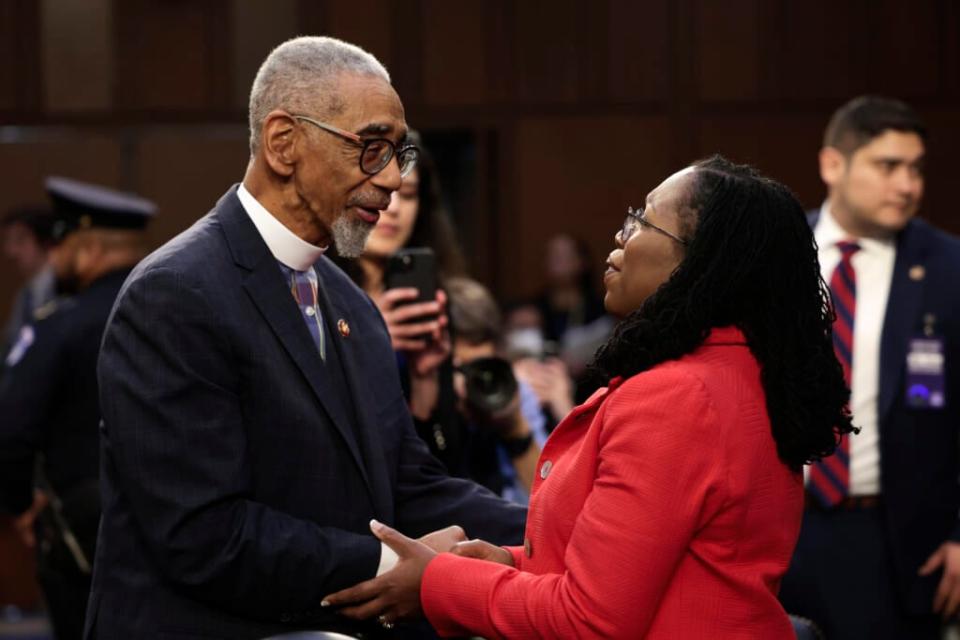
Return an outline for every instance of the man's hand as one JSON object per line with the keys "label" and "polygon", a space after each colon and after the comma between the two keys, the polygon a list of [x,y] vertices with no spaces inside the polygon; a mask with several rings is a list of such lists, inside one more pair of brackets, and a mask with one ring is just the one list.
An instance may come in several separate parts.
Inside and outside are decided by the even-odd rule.
{"label": "man's hand", "polygon": [[418,539],[418,542],[424,544],[437,553],[449,552],[459,543],[466,541],[467,538],[463,528],[458,525],[452,525],[445,528],[427,534]]}
{"label": "man's hand", "polygon": [[488,561],[503,564],[507,566],[515,567],[512,554],[507,550],[503,548],[482,540],[476,539],[459,543],[453,548],[451,552],[456,555]]}
{"label": "man's hand", "polygon": [[933,607],[934,613],[940,613],[945,621],[956,615],[960,606],[960,543],[948,541],[940,546],[928,559],[918,571],[919,575],[926,576],[931,574],[943,566],[943,573],[934,598]]}
{"label": "man's hand", "polygon": [[35,528],[34,524],[38,516],[48,504],[48,499],[42,491],[38,490],[34,490],[34,499],[32,505],[24,512],[16,517],[13,521],[13,527],[22,543],[29,549],[35,548],[36,542]]}
{"label": "man's hand", "polygon": [[396,621],[421,617],[420,586],[426,566],[436,555],[435,551],[422,542],[408,538],[393,529],[374,520],[371,524],[371,529],[375,536],[398,554],[399,560],[393,569],[377,577],[328,596],[321,601],[321,606],[341,606],[339,613],[352,619],[363,620],[376,616],[384,628],[391,628]]}

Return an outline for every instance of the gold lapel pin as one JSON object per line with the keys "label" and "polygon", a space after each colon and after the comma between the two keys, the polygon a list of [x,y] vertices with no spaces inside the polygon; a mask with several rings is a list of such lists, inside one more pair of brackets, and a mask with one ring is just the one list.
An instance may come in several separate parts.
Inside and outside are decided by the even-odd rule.
{"label": "gold lapel pin", "polygon": [[349,325],[345,319],[339,319],[337,324],[339,331],[343,337],[348,337],[350,334],[350,329]]}
{"label": "gold lapel pin", "polygon": [[922,265],[913,265],[909,270],[908,274],[911,280],[916,281],[920,281],[924,279],[925,275],[925,267]]}

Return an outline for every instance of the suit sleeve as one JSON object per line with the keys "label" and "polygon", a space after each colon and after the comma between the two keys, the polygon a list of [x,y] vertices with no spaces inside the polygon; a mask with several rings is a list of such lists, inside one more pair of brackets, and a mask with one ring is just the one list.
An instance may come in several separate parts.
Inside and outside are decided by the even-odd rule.
{"label": "suit sleeve", "polygon": [[36,453],[41,449],[47,427],[48,408],[57,401],[56,392],[65,364],[62,360],[60,336],[48,322],[42,322],[36,328],[34,341],[17,363],[6,370],[0,383],[0,509],[17,514],[29,509],[33,499],[33,478]]}
{"label": "suit sleeve", "polygon": [[426,616],[442,635],[477,635],[490,638],[643,637],[649,629],[665,591],[698,526],[718,510],[725,492],[716,418],[699,381],[679,375],[650,372],[622,386],[602,408],[599,457],[592,490],[577,518],[565,555],[563,573],[535,574],[493,563],[443,553],[430,562],[423,577],[421,599]]}
{"label": "suit sleeve", "polygon": [[375,575],[381,544],[374,538],[318,525],[258,503],[251,491],[254,451],[248,450],[231,341],[225,336],[217,319],[224,311],[215,309],[200,290],[184,281],[181,275],[168,270],[152,270],[132,280],[120,297],[105,335],[99,363],[100,394],[104,418],[103,452],[105,472],[123,501],[130,505],[139,531],[163,577],[191,596],[250,618],[274,619],[285,612],[316,612],[322,596]]}
{"label": "suit sleeve", "polygon": [[462,526],[469,537],[479,537],[498,544],[517,544],[522,541],[526,515],[526,508],[505,500],[472,481],[449,476],[439,461],[431,455],[425,443],[416,433],[408,417],[403,440],[398,475],[396,498],[397,510],[397,528],[409,535],[419,536],[434,530],[455,524]]}

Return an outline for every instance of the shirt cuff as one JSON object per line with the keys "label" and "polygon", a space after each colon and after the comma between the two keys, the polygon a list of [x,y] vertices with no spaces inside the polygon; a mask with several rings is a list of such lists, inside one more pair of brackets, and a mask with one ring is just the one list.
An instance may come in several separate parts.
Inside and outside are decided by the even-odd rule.
{"label": "shirt cuff", "polygon": [[384,543],[381,543],[381,554],[376,576],[379,576],[391,570],[397,563],[399,559],[397,553]]}

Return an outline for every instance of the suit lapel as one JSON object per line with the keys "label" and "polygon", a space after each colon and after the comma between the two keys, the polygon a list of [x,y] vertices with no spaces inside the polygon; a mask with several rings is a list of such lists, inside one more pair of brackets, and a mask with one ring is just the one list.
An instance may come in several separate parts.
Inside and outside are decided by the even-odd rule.
{"label": "suit lapel", "polygon": [[878,398],[878,424],[882,425],[897,395],[902,390],[907,348],[911,337],[918,329],[916,324],[921,312],[922,294],[925,278],[915,279],[911,277],[911,267],[925,266],[926,248],[918,223],[912,221],[899,236],[894,270],[884,322],[881,340],[879,393]]}
{"label": "suit lapel", "polygon": [[[376,419],[367,393],[368,385],[357,369],[357,363],[362,361],[359,342],[365,337],[352,332],[361,325],[351,317],[350,308],[346,302],[331,270],[336,269],[329,260],[323,259],[314,265],[320,284],[318,293],[327,331],[329,349],[336,349],[349,396],[345,401],[353,403],[355,415],[355,431],[363,456],[367,462],[368,480],[378,517],[392,519],[392,503],[380,501],[393,495],[385,472],[386,464],[380,448],[377,444]],[[387,366],[394,366],[392,362]]]}
{"label": "suit lapel", "polygon": [[291,294],[285,285],[282,272],[237,198],[235,185],[217,204],[217,212],[236,263],[246,271],[243,280],[243,287],[285,350],[298,367],[323,407],[334,426],[344,439],[369,489],[370,485],[363,458],[348,417],[341,403],[337,402],[330,384],[329,375]]}

